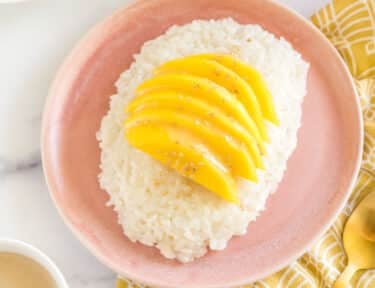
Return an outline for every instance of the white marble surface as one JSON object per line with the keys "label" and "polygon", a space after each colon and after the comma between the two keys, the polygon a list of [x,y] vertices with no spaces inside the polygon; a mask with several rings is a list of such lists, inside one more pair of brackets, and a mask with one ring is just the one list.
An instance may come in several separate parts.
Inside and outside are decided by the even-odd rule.
{"label": "white marble surface", "polygon": [[[59,64],[74,44],[88,28],[118,7],[126,4],[127,0],[30,0],[25,2],[15,3],[0,3],[0,237],[11,237],[26,241],[38,247],[49,255],[61,269],[72,288],[81,288],[86,287],[95,288],[114,287],[115,274],[97,261],[73,236],[59,217],[49,197],[41,169],[39,139],[43,104],[50,83]],[[324,6],[330,0],[278,0],[282,3],[296,10],[307,17],[319,8]]]}

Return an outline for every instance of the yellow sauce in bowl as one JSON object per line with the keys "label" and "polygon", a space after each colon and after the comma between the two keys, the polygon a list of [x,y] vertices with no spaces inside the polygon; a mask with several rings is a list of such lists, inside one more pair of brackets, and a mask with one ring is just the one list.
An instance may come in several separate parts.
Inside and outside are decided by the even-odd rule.
{"label": "yellow sauce in bowl", "polygon": [[38,263],[32,259],[17,253],[0,252],[0,288],[24,288],[28,287],[43,288],[57,288],[56,283],[48,271]]}

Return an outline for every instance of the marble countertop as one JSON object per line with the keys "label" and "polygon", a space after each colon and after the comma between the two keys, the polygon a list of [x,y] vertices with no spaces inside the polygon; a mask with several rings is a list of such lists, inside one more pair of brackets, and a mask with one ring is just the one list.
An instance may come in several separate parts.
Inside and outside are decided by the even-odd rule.
{"label": "marble countertop", "polygon": [[[42,109],[49,85],[59,65],[77,40],[94,24],[117,8],[127,3],[127,0],[32,0],[16,3],[4,3],[0,0],[0,143],[0,237],[11,237],[31,243],[49,255],[61,269],[71,288],[81,288],[86,287],[95,288],[114,287],[115,274],[98,262],[74,237],[61,220],[49,196],[41,166],[39,141]],[[308,17],[330,0],[277,0]]]}

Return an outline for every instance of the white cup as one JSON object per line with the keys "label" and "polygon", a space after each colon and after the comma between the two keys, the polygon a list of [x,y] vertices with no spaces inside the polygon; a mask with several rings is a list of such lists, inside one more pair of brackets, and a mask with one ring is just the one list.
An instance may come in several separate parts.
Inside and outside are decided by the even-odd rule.
{"label": "white cup", "polygon": [[30,258],[35,261],[47,270],[51,276],[54,280],[58,288],[69,288],[67,283],[62,274],[55,264],[42,252],[36,248],[28,244],[21,241],[10,239],[4,238],[0,238],[0,252],[5,252],[19,254]]}

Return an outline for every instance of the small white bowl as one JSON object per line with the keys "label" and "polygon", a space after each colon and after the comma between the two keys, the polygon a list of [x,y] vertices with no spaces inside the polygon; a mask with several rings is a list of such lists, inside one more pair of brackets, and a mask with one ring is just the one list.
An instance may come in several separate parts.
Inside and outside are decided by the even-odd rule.
{"label": "small white bowl", "polygon": [[30,258],[34,260],[48,271],[51,276],[56,282],[57,288],[69,288],[69,287],[61,272],[53,262],[42,252],[36,248],[28,244],[21,241],[10,239],[4,238],[0,238],[0,252],[6,252],[19,254]]}

